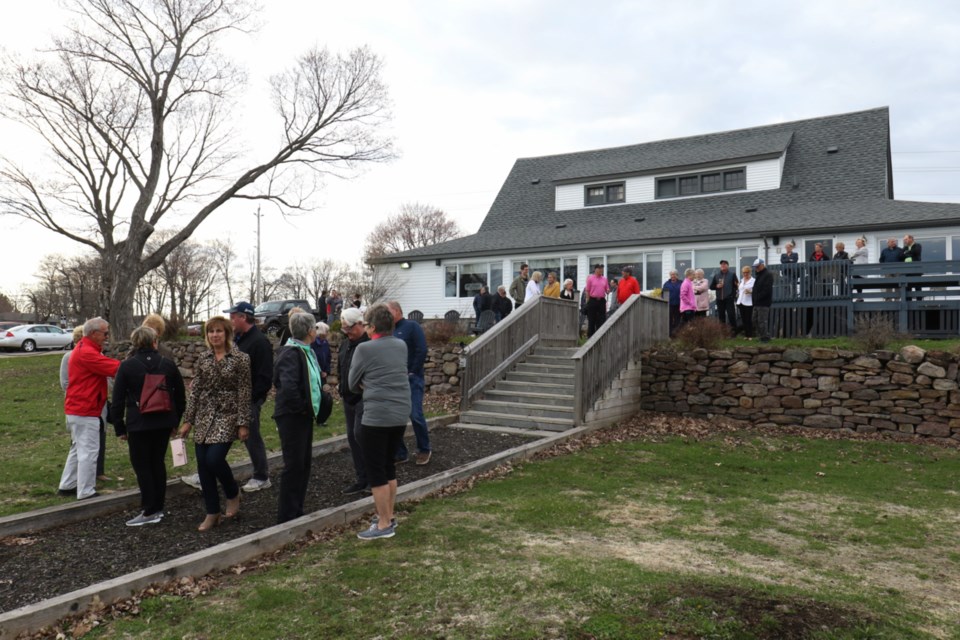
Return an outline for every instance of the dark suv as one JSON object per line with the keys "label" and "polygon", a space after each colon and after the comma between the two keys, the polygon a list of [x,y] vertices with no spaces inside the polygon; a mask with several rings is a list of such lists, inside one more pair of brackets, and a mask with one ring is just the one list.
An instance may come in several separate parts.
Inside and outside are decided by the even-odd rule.
{"label": "dark suv", "polygon": [[256,325],[269,336],[277,336],[288,323],[288,312],[295,307],[299,307],[309,313],[313,313],[309,304],[305,299],[277,300],[264,302],[255,308]]}

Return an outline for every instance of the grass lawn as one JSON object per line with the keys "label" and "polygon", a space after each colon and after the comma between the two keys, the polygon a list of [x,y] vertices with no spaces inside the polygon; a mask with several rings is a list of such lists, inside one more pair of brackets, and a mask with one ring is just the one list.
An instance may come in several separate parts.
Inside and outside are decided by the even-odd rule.
{"label": "grass lawn", "polygon": [[[65,502],[55,494],[70,444],[63,411],[63,394],[59,385],[59,367],[63,352],[48,355],[0,359],[0,483],[5,489],[0,498],[0,517]],[[136,478],[130,465],[126,443],[115,437],[112,426],[107,424],[106,474],[112,480],[98,483],[98,492],[136,488]],[[279,438],[272,417],[273,401],[269,400],[262,410],[261,429],[268,451],[279,451]],[[341,405],[337,402],[326,427],[315,429],[315,438],[319,439],[344,433],[344,419]],[[232,462],[248,459],[245,447],[237,441],[233,446],[229,458]],[[184,468],[173,469],[168,456],[168,474],[172,477],[184,474]],[[196,469],[192,463],[185,468],[191,473]]]}
{"label": "grass lawn", "polygon": [[524,464],[452,496],[403,507],[395,539],[364,543],[353,536],[356,525],[335,538],[299,548],[269,567],[221,577],[217,588],[191,599],[166,594],[142,600],[138,617],[107,622],[91,634],[98,638],[610,638],[736,639],[747,638],[960,638],[960,551],[956,539],[960,520],[960,452],[956,449],[865,439],[847,441],[731,431],[702,438],[649,435],[649,418],[639,418],[626,427],[599,433],[597,446]]}

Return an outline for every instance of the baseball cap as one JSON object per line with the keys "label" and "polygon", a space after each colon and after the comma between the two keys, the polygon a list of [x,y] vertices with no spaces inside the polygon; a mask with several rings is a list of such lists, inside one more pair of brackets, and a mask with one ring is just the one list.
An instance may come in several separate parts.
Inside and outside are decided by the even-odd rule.
{"label": "baseball cap", "polygon": [[753,266],[755,267],[761,264],[765,264],[765,262],[762,258],[758,258],[753,262]]}
{"label": "baseball cap", "polygon": [[344,310],[341,314],[340,318],[342,327],[345,328],[350,327],[363,320],[363,313],[358,308],[352,307]]}
{"label": "baseball cap", "polygon": [[234,306],[228,309],[223,310],[224,313],[245,313],[252,314],[256,311],[253,305],[247,301],[238,301]]}

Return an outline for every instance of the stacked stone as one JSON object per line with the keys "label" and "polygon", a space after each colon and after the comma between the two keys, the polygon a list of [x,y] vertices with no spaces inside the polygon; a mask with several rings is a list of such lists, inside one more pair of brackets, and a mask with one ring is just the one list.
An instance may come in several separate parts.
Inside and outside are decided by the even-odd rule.
{"label": "stacked stone", "polygon": [[[425,367],[425,387],[427,392],[441,394],[459,394],[461,373],[460,364],[460,356],[464,348],[458,344],[448,344],[441,347],[429,347]],[[173,353],[182,374],[186,379],[192,379],[194,375],[194,368],[199,355],[206,351],[207,347],[203,341],[173,341],[164,343]],[[338,357],[340,336],[330,336],[330,342],[332,357],[331,375],[327,379],[328,385],[335,387],[338,383]],[[111,346],[107,354],[117,358],[126,357],[131,347],[130,342],[122,342]]]}
{"label": "stacked stone", "polygon": [[942,351],[926,351],[915,346],[906,346],[897,353],[884,350],[865,355],[839,349],[819,348],[805,350],[770,347],[743,347],[733,351],[696,349],[686,354],[652,350],[643,355],[641,382],[641,405],[643,409],[697,416],[724,415],[768,426],[784,425],[855,431],[860,433],[891,432],[960,440],[960,392],[958,388],[958,357]]}

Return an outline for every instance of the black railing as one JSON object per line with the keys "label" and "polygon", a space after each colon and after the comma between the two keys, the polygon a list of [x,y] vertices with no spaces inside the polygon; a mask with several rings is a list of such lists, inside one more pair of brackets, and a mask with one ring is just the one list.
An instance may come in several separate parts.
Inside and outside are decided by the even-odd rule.
{"label": "black railing", "polygon": [[801,336],[832,337],[852,334],[858,318],[881,317],[889,321],[895,331],[921,337],[944,337],[960,335],[960,261],[949,261],[853,265],[847,261],[827,261],[786,265],[772,264],[767,267],[774,274],[774,300],[771,315],[772,335],[782,337],[797,337]]}

